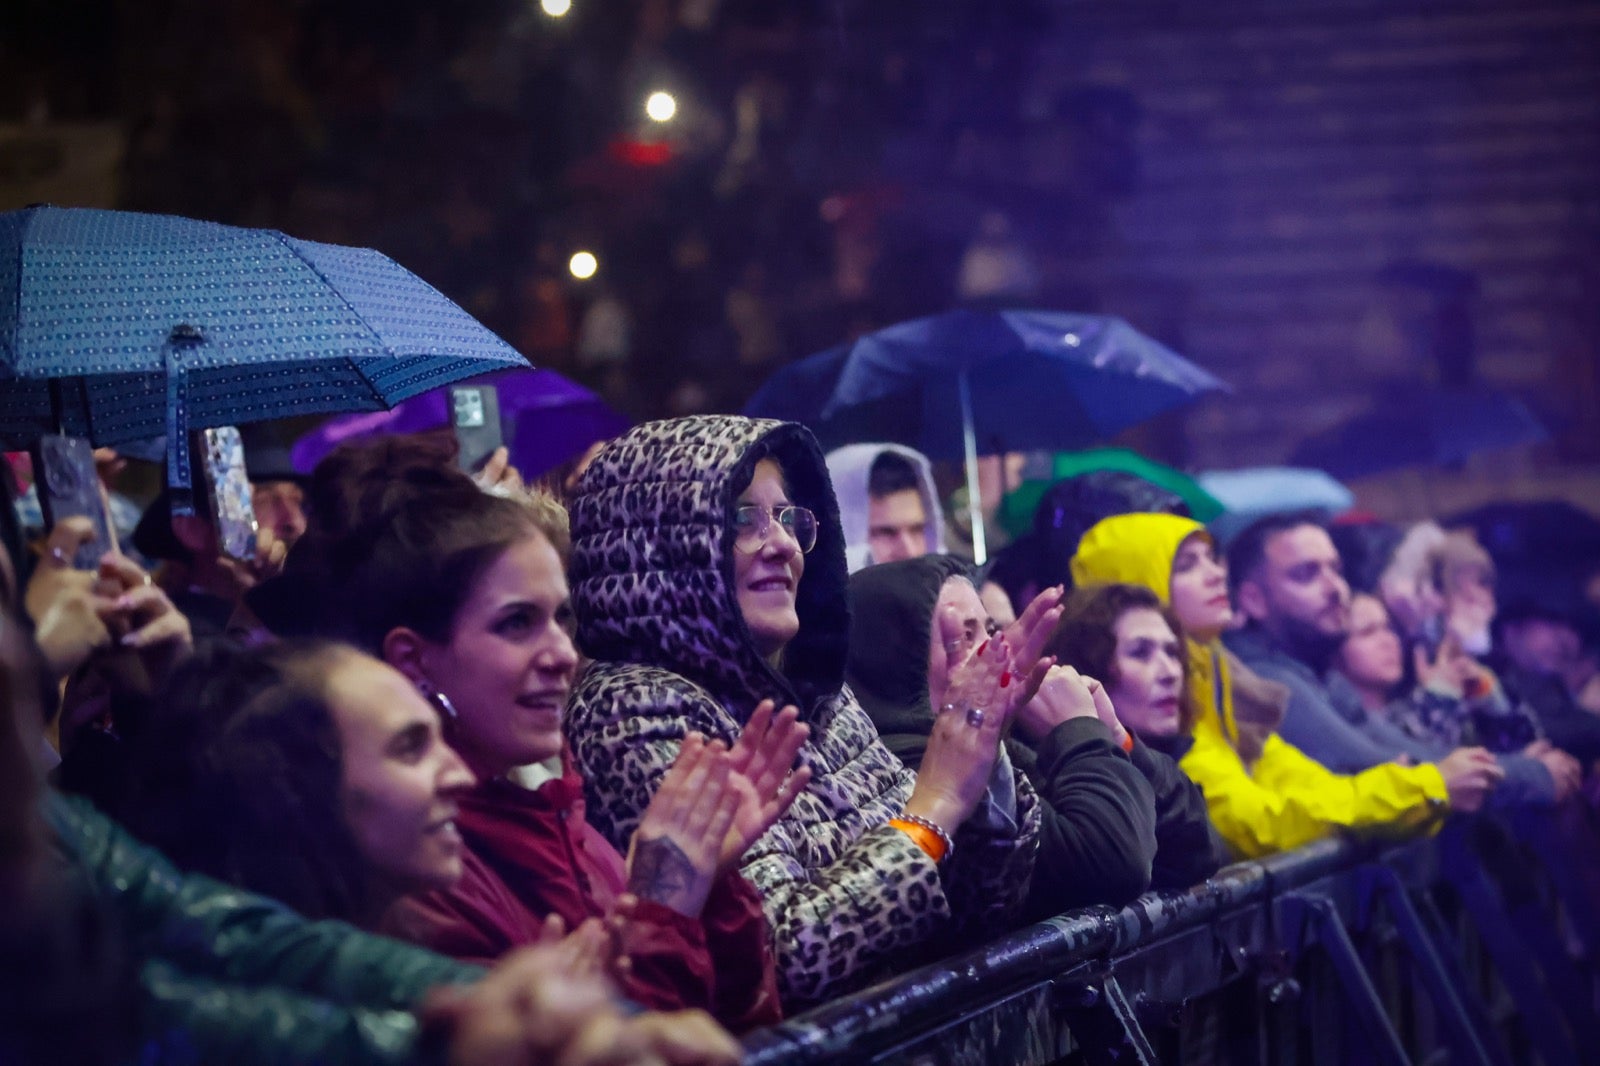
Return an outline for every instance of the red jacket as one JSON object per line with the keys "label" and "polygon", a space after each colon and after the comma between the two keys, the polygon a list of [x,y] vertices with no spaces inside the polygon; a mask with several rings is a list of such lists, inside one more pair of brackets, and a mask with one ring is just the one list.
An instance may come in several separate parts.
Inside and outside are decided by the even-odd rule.
{"label": "red jacket", "polygon": [[[465,840],[463,877],[452,889],[409,896],[395,905],[383,919],[381,930],[456,958],[489,963],[515,947],[536,941],[546,915],[559,914],[571,930],[587,918],[610,916],[626,886],[625,860],[586,820],[581,779],[568,761],[561,776],[532,791],[502,779],[483,782],[461,797],[457,823]],[[758,894],[736,871],[715,883],[700,919],[692,919],[660,904],[642,899],[622,932],[624,951],[633,963],[622,990],[643,1006],[659,1009],[704,1008],[736,1032],[781,1020],[772,947]]]}

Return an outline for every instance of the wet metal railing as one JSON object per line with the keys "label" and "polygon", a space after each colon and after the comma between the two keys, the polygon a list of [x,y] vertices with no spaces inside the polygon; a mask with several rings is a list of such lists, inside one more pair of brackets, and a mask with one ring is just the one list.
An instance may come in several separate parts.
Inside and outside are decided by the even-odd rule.
{"label": "wet metal railing", "polygon": [[798,1066],[816,1063],[1013,1064],[1020,1066],[1085,1063],[1400,1064],[1442,1062],[1488,1066],[1538,1061],[1550,1066],[1578,1066],[1600,1048],[1600,1024],[1594,1013],[1594,970],[1569,950],[1572,940],[1553,895],[1534,906],[1507,897],[1480,862],[1467,826],[1460,822],[1433,839],[1379,851],[1348,841],[1329,841],[1255,862],[1235,864],[1187,892],[1147,894],[1124,909],[1090,908],[1028,927],[978,949],[913,971],[745,1037],[749,1066]]}

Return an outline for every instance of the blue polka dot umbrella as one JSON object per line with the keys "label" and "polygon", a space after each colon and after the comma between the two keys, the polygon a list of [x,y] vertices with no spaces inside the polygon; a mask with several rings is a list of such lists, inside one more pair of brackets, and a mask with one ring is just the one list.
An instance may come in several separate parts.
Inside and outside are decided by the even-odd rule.
{"label": "blue polka dot umbrella", "polygon": [[175,488],[188,489],[188,430],[308,414],[382,409],[442,385],[479,374],[528,364],[522,356],[441,293],[379,252],[295,239],[272,230],[244,229],[178,217],[113,211],[37,206],[0,215],[0,442],[18,448],[45,433],[60,432],[108,445],[167,434],[169,471]]}

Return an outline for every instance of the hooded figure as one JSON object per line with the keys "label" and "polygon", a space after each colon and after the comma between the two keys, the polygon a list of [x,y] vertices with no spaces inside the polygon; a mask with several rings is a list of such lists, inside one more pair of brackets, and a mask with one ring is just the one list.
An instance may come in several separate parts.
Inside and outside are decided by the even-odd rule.
{"label": "hooded figure", "polygon": [[[579,647],[594,660],[579,680],[568,707],[567,735],[587,783],[590,816],[619,849],[626,847],[644,809],[690,730],[732,744],[761,700],[796,705],[811,734],[799,757],[813,777],[790,809],[745,855],[741,872],[760,891],[774,934],[781,990],[787,1007],[819,1001],[863,985],[908,947],[925,942],[953,917],[962,929],[990,932],[1010,922],[1025,893],[1039,827],[1038,800],[1024,780],[1018,783],[1010,832],[988,830],[969,819],[955,839],[954,855],[942,870],[908,835],[890,825],[912,794],[916,778],[885,746],[843,680],[849,635],[844,538],[822,455],[809,431],[799,425],[729,416],[703,416],[646,424],[607,445],[581,479],[572,507],[571,587]],[[794,595],[798,629],[774,660],[764,655],[739,603],[732,513],[764,458],[781,466],[789,499],[815,513],[818,532]]]}
{"label": "hooded figure", "polygon": [[873,559],[871,540],[872,525],[871,518],[873,468],[882,456],[893,456],[903,461],[915,475],[915,485],[891,490],[889,496],[913,488],[919,494],[924,518],[922,529],[926,554],[944,553],[943,516],[929,461],[923,454],[911,448],[889,443],[850,444],[828,453],[826,460],[844,534],[847,564],[851,574],[884,559]]}
{"label": "hooded figure", "polygon": [[[1028,917],[1035,920],[1093,904],[1123,905],[1149,888],[1155,848],[1154,799],[1150,786],[1098,718],[1073,718],[1054,728],[1036,750],[1015,737],[1005,742],[1010,761],[1024,770],[1041,797],[1041,837],[1029,896]],[[853,627],[846,677],[889,748],[909,767],[919,768],[934,718],[928,692],[928,666],[935,608],[947,579],[973,580],[971,567],[955,557],[938,555],[873,566],[850,577],[850,595]]]}
{"label": "hooded figure", "polygon": [[[1404,834],[1429,826],[1446,808],[1448,795],[1441,772],[1433,764],[1405,767],[1390,762],[1354,775],[1334,774],[1281,739],[1276,733],[1289,693],[1283,685],[1257,677],[1226,652],[1218,639],[1203,641],[1187,637],[1189,696],[1197,712],[1192,746],[1178,764],[1204,791],[1213,825],[1239,858],[1252,858],[1297,847],[1345,829]],[[1071,564],[1078,586],[1118,582],[1143,586],[1170,606],[1173,564],[1180,548],[1192,535],[1211,540],[1203,526],[1190,519],[1165,514],[1131,514],[1105,519],[1087,531]]]}

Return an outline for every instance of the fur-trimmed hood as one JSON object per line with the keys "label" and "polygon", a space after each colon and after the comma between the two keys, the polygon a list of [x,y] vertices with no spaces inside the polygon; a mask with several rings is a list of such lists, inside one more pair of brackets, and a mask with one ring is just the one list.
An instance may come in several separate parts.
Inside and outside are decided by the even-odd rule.
{"label": "fur-trimmed hood", "polygon": [[[578,645],[590,658],[655,666],[683,675],[745,715],[762,695],[783,696],[808,709],[843,686],[849,627],[844,537],[822,453],[810,431],[797,424],[730,416],[697,416],[642,424],[606,446],[584,473],[571,506],[572,555],[570,569]],[[807,555],[797,595],[798,634],[784,650],[781,673],[760,655],[738,607],[734,581],[732,511],[739,494],[748,486],[758,460],[774,458],[783,470],[792,501],[815,512],[819,527],[816,548]]]}

